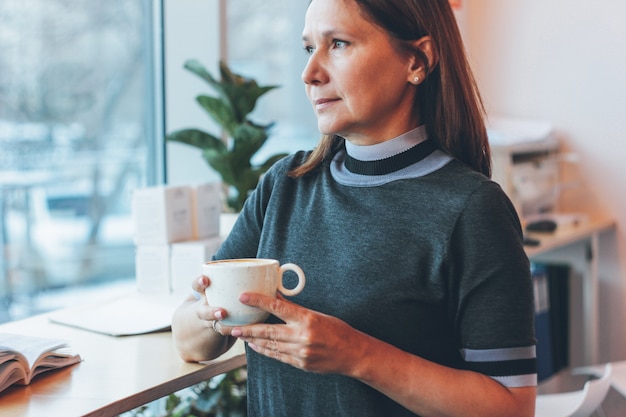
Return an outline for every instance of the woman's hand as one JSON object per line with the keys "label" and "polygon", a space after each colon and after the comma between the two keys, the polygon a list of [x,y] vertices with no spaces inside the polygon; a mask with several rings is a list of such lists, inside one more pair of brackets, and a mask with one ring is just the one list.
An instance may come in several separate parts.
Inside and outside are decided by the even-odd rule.
{"label": "woman's hand", "polygon": [[201,300],[204,302],[197,303],[197,307],[196,312],[199,319],[206,321],[207,327],[211,327],[218,332],[219,327],[214,324],[214,320],[221,320],[226,317],[227,313],[222,307],[211,306],[206,298],[205,290],[210,284],[210,279],[205,275],[200,276],[192,282],[192,289],[201,295]]}
{"label": "woman's hand", "polygon": [[286,323],[284,324],[259,324],[231,327],[221,326],[221,332],[241,339],[248,343],[249,347],[260,354],[270,357],[304,370],[319,373],[332,373],[349,374],[355,357],[354,348],[359,345],[355,339],[367,336],[353,328],[340,319],[304,308],[287,300],[280,294],[275,298],[255,293],[245,293],[239,298],[242,303],[264,309]]}
{"label": "woman's hand", "polygon": [[175,311],[172,318],[172,334],[179,354],[185,361],[192,362],[204,361],[214,359],[230,348],[234,343],[236,339],[232,337],[224,337],[215,321],[226,317],[226,310],[208,304],[204,291],[210,284],[210,280],[205,276],[201,276],[191,282],[193,290],[200,294],[200,299],[193,295],[189,296]]}
{"label": "woman's hand", "polygon": [[[242,303],[264,309],[282,320],[285,324],[257,324],[233,327],[222,327],[222,333],[237,337],[248,343],[249,347],[258,353],[307,371],[322,373],[335,373],[354,378],[374,388],[415,413],[421,415],[472,416],[527,416],[533,413],[535,387],[507,388],[485,375],[446,367],[413,355],[358,331],[339,319],[304,308],[289,301],[280,295],[276,298],[246,292],[239,298]],[[457,394],[448,397],[440,394],[449,391]]]}

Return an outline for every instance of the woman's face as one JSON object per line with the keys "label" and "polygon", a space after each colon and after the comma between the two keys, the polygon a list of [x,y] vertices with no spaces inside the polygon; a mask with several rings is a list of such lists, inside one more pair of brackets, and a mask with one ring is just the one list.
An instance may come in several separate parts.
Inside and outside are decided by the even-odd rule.
{"label": "woman's face", "polygon": [[325,134],[336,134],[356,144],[367,145],[391,139],[418,126],[419,122],[413,113],[416,88],[413,83],[414,73],[413,69],[414,58],[406,53],[401,53],[384,30],[362,17],[358,6],[354,0],[312,0],[306,13],[303,42],[309,58],[302,75],[308,97],[317,116],[319,130]]}

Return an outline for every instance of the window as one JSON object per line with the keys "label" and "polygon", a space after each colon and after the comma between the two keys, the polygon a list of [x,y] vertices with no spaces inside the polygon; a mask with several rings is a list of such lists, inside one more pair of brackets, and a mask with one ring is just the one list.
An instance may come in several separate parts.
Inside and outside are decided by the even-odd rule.
{"label": "window", "polygon": [[0,179],[0,301],[0,321],[31,313],[40,307],[41,296],[54,289],[90,285],[113,280],[134,281],[134,250],[130,209],[130,196],[133,188],[159,182],[163,168],[159,165],[158,118],[155,106],[158,100],[154,74],[159,72],[153,54],[152,31],[154,14],[151,0],[112,0],[95,2],[88,0],[3,0],[0,4]]}
{"label": "window", "polygon": [[[305,95],[300,75],[306,61],[300,41],[307,2],[239,0],[235,2],[122,0],[95,2],[87,0],[3,0],[0,4],[0,196],[0,322],[50,308],[62,307],[69,299],[47,307],[45,297],[56,290],[83,287],[111,281],[134,283],[134,249],[129,199],[133,188],[162,182],[167,161],[167,183],[174,184],[215,180],[196,150],[170,143],[164,148],[162,141],[164,125],[169,132],[184,127],[202,126],[211,122],[194,101],[195,95],[208,92],[206,84],[182,68],[186,59],[198,58],[211,70],[216,72],[220,45],[227,45],[223,52],[234,71],[255,78],[260,83],[280,85],[261,99],[253,116],[260,122],[276,122],[265,147],[258,154],[260,160],[270,154],[313,148],[319,139],[315,118]],[[162,74],[160,53],[164,56],[165,70]],[[162,85],[168,102],[162,104]]]}
{"label": "window", "polygon": [[[256,79],[259,84],[281,86],[261,97],[251,118],[261,123],[276,122],[265,145],[257,154],[255,162],[263,161],[270,155],[280,152],[292,152],[303,149],[313,149],[320,137],[313,111],[305,95],[304,86],[300,76],[306,62],[306,56],[302,48],[301,35],[304,23],[304,16],[308,3],[290,0],[275,0],[268,2],[253,0],[222,1],[217,2],[193,1],[165,0],[166,109],[167,131],[195,127],[217,134],[220,130],[194,100],[198,94],[213,94],[209,86],[193,74],[183,69],[184,62],[189,59],[197,59],[217,77],[219,56],[225,57],[233,72]],[[200,150],[189,146],[167,142],[167,183],[178,184],[219,180],[219,176],[202,160]]]}
{"label": "window", "polygon": [[289,152],[312,149],[317,143],[320,136],[313,111],[306,97],[301,74],[305,66],[307,57],[303,50],[301,37],[304,24],[304,18],[308,2],[295,2],[291,0],[276,0],[269,2],[261,2],[253,0],[240,0],[226,2],[227,29],[226,33],[227,59],[234,72],[256,79],[261,85],[277,85],[281,87],[271,91],[261,98],[253,115],[262,122],[276,122],[265,146],[259,152],[259,160],[265,160],[265,157],[278,152]]}

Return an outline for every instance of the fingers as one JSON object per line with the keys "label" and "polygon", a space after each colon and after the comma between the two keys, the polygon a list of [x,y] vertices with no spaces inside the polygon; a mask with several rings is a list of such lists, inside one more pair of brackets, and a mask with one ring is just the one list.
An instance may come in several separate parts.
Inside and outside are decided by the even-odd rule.
{"label": "fingers", "polygon": [[208,321],[215,320],[220,320],[226,317],[226,312],[222,308],[211,306],[207,303],[202,300],[198,302],[197,301],[196,314],[199,319]]}
{"label": "fingers", "polygon": [[214,330],[218,333],[224,336],[230,336],[234,328],[235,327],[225,325],[221,320],[222,319],[217,319],[213,321],[212,326],[213,330]]}
{"label": "fingers", "polygon": [[[287,324],[291,321],[298,322],[294,319],[298,317],[298,309],[302,308],[290,302],[280,295],[273,297],[257,293],[243,293],[240,297],[240,301],[244,304],[265,310]],[[229,333],[232,336],[241,338],[247,342],[259,339],[266,340],[276,340],[278,335],[277,325],[260,323],[246,326],[238,326],[230,328]],[[285,330],[290,326],[281,326],[283,339],[286,335]]]}
{"label": "fingers", "polygon": [[297,307],[292,303],[279,294],[275,297],[265,295],[257,293],[243,293],[238,300],[244,304],[256,307],[266,311],[284,321],[285,322],[294,317]]}
{"label": "fingers", "polygon": [[[199,319],[208,320],[208,325],[216,332],[222,335],[229,335],[235,337],[240,337],[243,335],[242,328],[246,328],[246,332],[258,332],[260,329],[256,326],[264,326],[262,325],[255,325],[231,327],[225,325],[220,321],[227,316],[227,312],[223,309],[218,307],[212,307],[209,300],[205,298],[203,303],[199,303],[198,312]],[[279,294],[277,298],[255,293],[243,293],[240,298],[241,302],[248,305],[257,307],[267,311],[281,319],[288,317],[295,316],[292,310],[295,305],[287,300]],[[275,328],[273,325],[265,326],[265,330],[260,337],[263,339],[268,339],[274,344],[267,350],[276,352],[276,339]],[[200,276],[194,283],[194,289],[208,287],[208,278],[205,276]],[[244,341],[248,341],[245,337],[241,337]]]}
{"label": "fingers", "polygon": [[208,277],[201,275],[201,276],[194,278],[191,285],[193,290],[203,295],[206,288],[210,285],[210,281]]}
{"label": "fingers", "polygon": [[261,323],[243,326],[228,327],[224,326],[221,330],[226,334],[239,338],[248,343],[256,345],[269,351],[275,351],[279,350],[279,344],[288,345],[294,342],[292,334],[287,325],[279,324]]}
{"label": "fingers", "polygon": [[230,329],[226,326],[223,325],[220,320],[212,320],[211,325],[212,329],[217,333],[223,336],[227,335],[230,333]]}
{"label": "fingers", "polygon": [[[222,320],[228,316],[227,312],[223,308],[215,306],[210,305],[206,297],[202,297],[201,299],[196,302],[196,314],[199,319],[204,321],[211,322],[217,320]],[[208,323],[207,326],[213,326],[213,323]]]}
{"label": "fingers", "polygon": [[192,289],[201,295],[201,302],[199,305],[197,312],[198,317],[203,320],[221,320],[225,318],[227,314],[224,309],[217,307],[211,306],[205,296],[205,290],[210,284],[210,279],[206,276],[202,275],[195,278],[192,282]]}
{"label": "fingers", "polygon": [[283,353],[282,346],[278,341],[272,339],[263,344],[250,342],[248,345],[251,349],[260,354],[289,364],[290,357]]}
{"label": "fingers", "polygon": [[277,330],[277,326],[283,326],[274,324],[259,324],[253,325],[230,328],[227,333],[225,328],[223,334],[230,334],[231,336],[238,337],[247,343],[251,349],[263,355],[288,363],[290,356],[287,352],[289,351],[292,344],[288,341],[283,339],[286,335]]}

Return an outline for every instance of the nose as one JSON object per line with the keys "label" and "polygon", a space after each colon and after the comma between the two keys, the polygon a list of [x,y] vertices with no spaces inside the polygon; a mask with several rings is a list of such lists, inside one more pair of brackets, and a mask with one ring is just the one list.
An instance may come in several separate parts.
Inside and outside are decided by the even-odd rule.
{"label": "nose", "polygon": [[308,85],[317,84],[322,83],[327,77],[325,74],[325,70],[321,64],[320,59],[317,55],[317,52],[313,52],[309,57],[301,76],[304,83]]}

